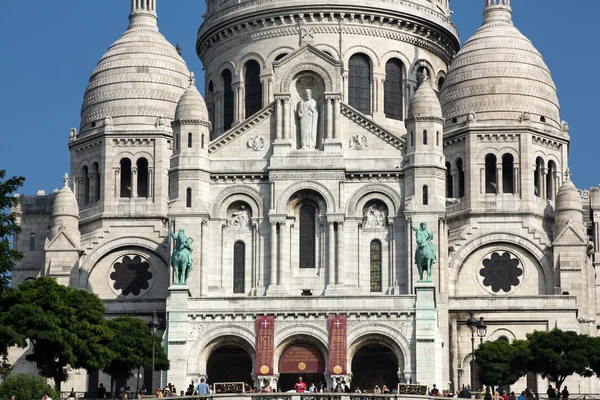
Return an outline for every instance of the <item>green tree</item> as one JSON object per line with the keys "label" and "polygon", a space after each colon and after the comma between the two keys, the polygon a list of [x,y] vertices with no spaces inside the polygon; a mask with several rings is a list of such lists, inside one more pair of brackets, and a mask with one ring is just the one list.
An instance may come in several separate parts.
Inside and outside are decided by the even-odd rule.
{"label": "green tree", "polygon": [[589,358],[589,366],[592,371],[600,378],[600,337],[590,337],[589,340],[590,340],[591,352]]}
{"label": "green tree", "polygon": [[[114,385],[117,379],[126,379],[132,376],[135,371],[142,367],[150,371],[152,363],[152,333],[150,329],[142,319],[125,316],[108,321],[108,325],[112,333],[112,337],[107,345],[111,352],[115,355],[112,361],[102,370],[107,374],[111,376],[111,391],[114,395],[116,389]],[[160,345],[161,341],[159,336],[154,337],[156,341],[155,370],[169,370],[169,361],[163,347]]]}
{"label": "green tree", "polygon": [[513,384],[527,372],[525,367],[526,347],[523,347],[523,341],[516,341],[511,344],[504,340],[483,342],[475,352],[475,356],[479,369],[479,377],[481,382],[487,385],[494,386],[500,386],[506,384]]}
{"label": "green tree", "polygon": [[8,327],[15,335],[9,345],[26,346],[29,341],[33,351],[26,356],[26,360],[35,363],[41,376],[53,379],[58,393],[61,388],[61,383],[67,380],[70,370],[82,368],[90,370],[102,369],[114,355],[104,344],[110,339],[111,334],[104,316],[105,309],[101,301],[96,295],[80,290],[60,285],[52,278],[39,278],[32,281],[27,281],[10,291],[4,300],[3,311],[0,315],[0,326]]}
{"label": "green tree", "polygon": [[0,399],[8,399],[14,394],[17,400],[34,400],[41,399],[46,392],[52,399],[58,399],[55,390],[47,382],[45,378],[36,375],[22,374],[17,374],[13,375],[9,375],[0,385]]}
{"label": "green tree", "polygon": [[13,193],[24,184],[24,177],[13,177],[5,180],[6,170],[0,170],[0,297],[8,290],[10,282],[10,272],[13,268],[16,262],[22,258],[22,254],[12,248],[11,239],[17,234],[21,232],[20,227],[16,224],[17,215],[10,210],[18,205],[18,198],[14,197]]}
{"label": "green tree", "polygon": [[577,374],[587,377],[591,376],[592,372],[589,367],[590,363],[590,357],[593,351],[593,345],[589,336],[583,335],[570,331],[563,331],[556,328],[548,332],[544,331],[537,331],[527,334],[527,346],[529,353],[526,362],[528,370],[537,373],[555,383],[556,386],[559,390],[566,378],[573,374]]}

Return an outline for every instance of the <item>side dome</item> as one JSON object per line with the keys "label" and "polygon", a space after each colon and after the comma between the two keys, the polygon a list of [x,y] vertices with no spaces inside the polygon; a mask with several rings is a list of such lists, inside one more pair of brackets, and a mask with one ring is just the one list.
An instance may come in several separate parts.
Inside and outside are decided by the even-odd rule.
{"label": "side dome", "polygon": [[464,45],[450,65],[441,95],[441,101],[446,121],[450,121],[455,118],[466,117],[471,113],[476,113],[477,122],[519,120],[527,112],[532,121],[545,122],[556,128],[560,128],[559,105],[556,87],[552,79],[551,74],[542,57],[530,41],[513,25],[510,0],[486,0],[483,24]]}
{"label": "side dome", "polygon": [[63,217],[73,217],[79,219],[79,213],[78,204],[74,194],[69,186],[69,179],[67,173],[63,179],[63,186],[61,190],[57,193],[52,206],[52,218]]}
{"label": "side dome", "polygon": [[155,126],[158,118],[173,119],[177,103],[188,86],[189,69],[178,52],[164,37],[158,30],[154,1],[150,1],[147,5],[135,5],[142,2],[132,2],[132,10],[129,17],[130,23],[126,32],[115,42],[110,47],[100,60],[92,74],[84,96],[84,100],[81,112],[81,134],[100,128],[108,121],[117,130],[138,130]]}
{"label": "side dome", "polygon": [[555,213],[563,212],[568,211],[574,211],[580,213],[583,211],[582,203],[580,197],[579,192],[573,183],[570,179],[570,173],[571,172],[567,171],[567,179],[563,183],[559,189],[556,196],[555,207]]}
{"label": "side dome", "polygon": [[193,72],[190,75],[190,81],[189,86],[178,102],[175,112],[175,121],[208,121],[208,110],[205,102],[195,85],[195,78]]}
{"label": "side dome", "polygon": [[408,118],[431,117],[439,119],[443,118],[442,109],[438,98],[429,81],[429,76],[425,73],[420,78],[421,83],[410,102]]}

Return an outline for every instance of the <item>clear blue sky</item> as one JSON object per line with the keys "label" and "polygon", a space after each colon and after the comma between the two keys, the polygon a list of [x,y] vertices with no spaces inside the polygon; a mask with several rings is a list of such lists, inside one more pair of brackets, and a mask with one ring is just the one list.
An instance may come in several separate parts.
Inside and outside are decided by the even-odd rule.
{"label": "clear blue sky", "polygon": [[[130,1],[126,0],[0,0],[0,106],[1,136],[0,169],[6,169],[9,175],[26,176],[26,184],[20,193],[33,194],[39,189],[49,191],[60,186],[62,177],[69,169],[68,135],[70,127],[78,127],[81,103],[89,77],[100,57],[127,27]],[[600,14],[600,0],[578,0],[574,3],[558,0],[513,0],[514,22],[541,52],[550,68],[558,88],[562,119],[569,122],[572,141],[570,152],[570,165],[576,185],[582,189],[600,184],[600,132],[594,123],[600,113],[598,97],[600,84],[595,68],[600,60],[598,41],[600,29],[596,16]],[[195,37],[205,9],[204,0],[158,0],[159,24],[162,33],[173,43],[180,42],[188,67],[201,77],[202,67],[195,53]],[[463,42],[481,25],[483,0],[451,0],[454,20],[460,31]],[[198,79],[199,90],[203,91],[203,79]]]}

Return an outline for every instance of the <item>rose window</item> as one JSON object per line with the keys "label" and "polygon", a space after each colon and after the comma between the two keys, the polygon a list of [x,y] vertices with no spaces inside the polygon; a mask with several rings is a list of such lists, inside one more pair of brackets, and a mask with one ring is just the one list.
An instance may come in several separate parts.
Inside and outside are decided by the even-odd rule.
{"label": "rose window", "polygon": [[125,256],[122,260],[114,264],[113,269],[115,270],[110,274],[110,278],[114,281],[113,289],[117,290],[121,290],[123,295],[126,296],[130,294],[136,296],[140,295],[142,290],[147,290],[150,285],[149,283],[153,276],[152,272],[149,271],[150,267],[150,264],[139,256]]}
{"label": "rose window", "polygon": [[518,286],[520,283],[520,278],[523,274],[523,270],[520,266],[520,262],[517,258],[513,258],[510,253],[506,252],[500,255],[497,251],[482,261],[483,267],[478,273],[483,277],[483,285],[490,288],[494,293],[498,293],[501,290],[507,293],[514,287]]}

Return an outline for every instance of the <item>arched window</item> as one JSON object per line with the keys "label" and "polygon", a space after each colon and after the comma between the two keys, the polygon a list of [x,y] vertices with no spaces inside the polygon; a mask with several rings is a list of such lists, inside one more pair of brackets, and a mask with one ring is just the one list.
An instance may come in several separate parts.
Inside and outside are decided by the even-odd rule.
{"label": "arched window", "polygon": [[548,168],[546,178],[546,183],[547,199],[552,200],[554,200],[555,194],[556,192],[555,183],[556,165],[554,161],[549,161],[548,164]]}
{"label": "arched window", "polygon": [[245,105],[245,117],[248,118],[257,112],[262,108],[263,95],[262,84],[260,80],[260,66],[258,62],[254,60],[249,60],[245,65],[244,83]]}
{"label": "arched window", "polygon": [[449,198],[453,198],[453,178],[451,172],[451,166],[450,162],[446,162],[446,197]]}
{"label": "arched window", "polygon": [[29,244],[29,249],[30,251],[34,251],[35,249],[35,233],[31,233],[30,235]]}
{"label": "arched window", "polygon": [[230,71],[226,69],[222,72],[223,90],[223,130],[225,131],[229,130],[232,126],[234,119],[234,93],[232,87],[232,75]]}
{"label": "arched window", "polygon": [[193,140],[193,136],[191,132],[189,134],[188,132],[187,142],[187,146],[188,148],[192,148]]}
{"label": "arched window", "polygon": [[371,111],[371,70],[369,58],[364,54],[359,53],[354,55],[349,59],[348,92],[349,105],[353,107],[364,114],[370,115]]}
{"label": "arched window", "polygon": [[436,146],[440,146],[440,133],[438,130],[436,133]]}
{"label": "arched window", "polygon": [[541,183],[542,181],[542,171],[544,167],[544,162],[542,158],[537,156],[536,161],[536,168],[534,174],[534,195],[541,198],[543,196],[542,191]]}
{"label": "arched window", "polygon": [[424,206],[428,205],[428,186],[426,185],[424,185],[422,189],[422,202]]}
{"label": "arched window", "polygon": [[428,134],[427,130],[424,130],[423,133],[423,145],[427,145],[428,143]]}
{"label": "arched window", "polygon": [[205,136],[203,133],[201,136],[201,148],[204,149],[205,147]]}
{"label": "arched window", "polygon": [[234,245],[233,264],[233,293],[245,293],[245,243],[241,241],[237,241]]}
{"label": "arched window", "polygon": [[492,154],[488,154],[485,158],[485,193],[496,194],[497,192],[497,171],[496,164],[497,160],[496,156]]}
{"label": "arched window", "polygon": [[438,92],[442,92],[441,91],[445,82],[445,78],[444,77],[440,77],[438,80]]}
{"label": "arched window", "polygon": [[191,188],[187,188],[186,191],[186,208],[191,208],[192,206],[192,190]]}
{"label": "arched window", "polygon": [[214,135],[216,122],[215,121],[215,112],[214,89],[214,85],[212,80],[211,80],[208,85],[207,105],[209,110],[209,119],[211,123],[210,132],[211,138],[215,138],[212,136]]}
{"label": "arched window", "polygon": [[178,151],[180,147],[179,140],[180,135],[176,133],[174,135],[174,143],[175,151]]}
{"label": "arched window", "polygon": [[464,197],[465,193],[465,175],[463,167],[463,163],[462,159],[458,158],[456,162],[457,169],[458,173],[458,187],[459,191],[458,196],[460,198]]}
{"label": "arched window", "polygon": [[137,196],[141,198],[145,198],[149,197],[149,188],[148,181],[149,179],[148,160],[144,158],[140,158],[137,162]]}
{"label": "arched window", "polygon": [[514,157],[510,154],[504,154],[502,158],[502,175],[503,193],[514,193]]}
{"label": "arched window", "polygon": [[83,182],[84,182],[82,190],[82,205],[84,206],[89,204],[90,200],[90,177],[89,170],[87,166],[84,166],[82,171],[83,177]]}
{"label": "arched window", "polygon": [[390,59],[386,64],[386,75],[384,83],[384,111],[387,118],[398,120],[403,120],[403,66],[400,60],[396,59]]}
{"label": "arched window", "polygon": [[98,163],[93,163],[93,168],[95,175],[96,181],[95,179],[94,186],[95,184],[94,190],[95,198],[93,199],[95,203],[96,202],[100,201],[101,180],[101,175]]}
{"label": "arched window", "polygon": [[410,136],[410,146],[413,147],[414,147],[414,132],[411,131]]}
{"label": "arched window", "polygon": [[315,249],[316,245],[316,211],[314,207],[310,205],[303,205],[300,209],[300,224],[299,239],[300,268],[315,268],[316,258],[316,253]]}
{"label": "arched window", "polygon": [[380,240],[372,240],[370,246],[370,292],[382,292],[382,244]]}
{"label": "arched window", "polygon": [[123,158],[120,162],[120,198],[130,198],[132,193],[131,194],[132,177],[131,164],[131,160],[127,158]]}

